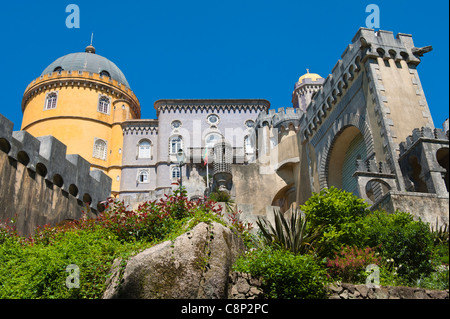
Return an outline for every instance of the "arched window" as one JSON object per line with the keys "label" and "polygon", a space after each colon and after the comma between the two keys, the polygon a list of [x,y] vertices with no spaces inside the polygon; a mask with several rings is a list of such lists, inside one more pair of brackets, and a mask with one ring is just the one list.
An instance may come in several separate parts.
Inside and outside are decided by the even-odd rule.
{"label": "arched window", "polygon": [[151,158],[151,143],[147,140],[143,140],[139,142],[138,147],[138,158]]}
{"label": "arched window", "polygon": [[180,136],[175,136],[170,138],[170,153],[172,154],[176,154],[180,148],[181,150],[182,148],[182,137]]}
{"label": "arched window", "polygon": [[215,143],[219,142],[222,138],[222,136],[218,133],[211,133],[207,135],[205,139],[205,143],[207,148],[211,149],[213,148]]}
{"label": "arched window", "polygon": [[105,76],[111,78],[110,73],[108,71],[104,70],[103,69],[100,73],[101,76]]}
{"label": "arched window", "polygon": [[147,183],[149,182],[149,178],[148,173],[146,170],[143,170],[139,172],[138,178],[138,182],[141,183]]}
{"label": "arched window", "polygon": [[172,166],[171,171],[171,177],[172,179],[176,179],[180,178],[181,174],[180,175],[180,170],[179,166]]}
{"label": "arched window", "polygon": [[47,94],[46,99],[45,110],[55,109],[57,104],[57,100],[58,94],[55,92],[51,92]]}
{"label": "arched window", "polygon": [[100,96],[99,98],[98,107],[98,111],[105,114],[109,114],[110,112],[110,99],[106,96]]}
{"label": "arched window", "polygon": [[107,152],[107,142],[101,139],[95,139],[94,146],[93,157],[96,158],[103,160],[106,160]]}

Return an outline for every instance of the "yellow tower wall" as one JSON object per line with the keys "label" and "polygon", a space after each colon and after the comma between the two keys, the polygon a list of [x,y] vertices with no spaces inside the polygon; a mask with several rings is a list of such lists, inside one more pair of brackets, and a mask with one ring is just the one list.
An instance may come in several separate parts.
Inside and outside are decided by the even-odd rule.
{"label": "yellow tower wall", "polygon": [[[138,100],[132,91],[114,81],[100,77],[97,73],[91,75],[87,72],[72,72],[62,71],[60,75],[55,74],[42,76],[31,83],[26,89],[22,104],[23,114],[22,129],[37,137],[51,135],[67,145],[67,153],[80,155],[92,164],[91,168],[103,170],[112,180],[112,194],[118,193],[120,187],[123,141],[123,135],[121,125],[123,121],[140,118],[140,108]],[[107,141],[107,149],[106,160],[94,158],[94,143],[96,138]],[[109,114],[105,114],[98,111],[99,98],[103,95],[111,99]],[[54,92],[58,94],[56,108],[45,110],[46,97],[49,92]]]}

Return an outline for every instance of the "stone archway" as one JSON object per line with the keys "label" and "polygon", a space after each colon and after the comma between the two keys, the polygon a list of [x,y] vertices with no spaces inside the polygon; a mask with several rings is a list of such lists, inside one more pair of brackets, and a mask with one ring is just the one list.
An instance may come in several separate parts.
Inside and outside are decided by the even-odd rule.
{"label": "stone archway", "polygon": [[364,160],[368,159],[374,155],[374,146],[373,137],[369,126],[363,117],[358,114],[347,114],[336,120],[333,126],[329,130],[325,137],[328,142],[323,149],[324,149],[319,158],[320,165],[319,168],[319,179],[320,189],[327,188],[333,184],[329,185],[329,176],[331,159],[330,155],[333,150],[339,150],[339,143],[336,148],[336,143],[338,140],[347,129],[353,127],[350,131],[347,131],[348,136],[344,138],[343,142],[351,136],[356,137],[356,133],[360,133],[364,141],[366,149],[365,153],[366,157],[360,159]]}
{"label": "stone archway", "polygon": [[367,159],[367,148],[365,144],[364,139],[360,131],[354,126],[349,126],[344,129],[336,136],[331,149],[328,154],[327,177],[327,183],[329,187],[334,186],[340,189],[359,195],[359,192],[357,182],[353,175],[356,170],[356,159]]}
{"label": "stone archway", "polygon": [[294,184],[289,184],[284,187],[277,192],[272,201],[272,206],[276,206],[280,207],[280,211],[283,213],[289,210],[289,209],[294,202],[295,204],[296,196],[296,188]]}

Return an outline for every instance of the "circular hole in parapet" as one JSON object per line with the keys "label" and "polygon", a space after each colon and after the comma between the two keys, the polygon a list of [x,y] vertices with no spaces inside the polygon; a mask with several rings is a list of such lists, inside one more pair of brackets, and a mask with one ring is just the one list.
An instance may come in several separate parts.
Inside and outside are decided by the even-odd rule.
{"label": "circular hole in parapet", "polygon": [[55,174],[53,177],[53,184],[59,187],[62,187],[63,185],[63,179],[59,174]]}
{"label": "circular hole in parapet", "polygon": [[86,193],[83,196],[83,203],[90,205],[92,203],[92,199],[90,195]]}
{"label": "circular hole in parapet", "polygon": [[47,175],[47,170],[46,166],[42,163],[38,163],[36,166],[36,173],[41,176],[44,177]]}
{"label": "circular hole in parapet", "polygon": [[10,153],[9,152],[11,149],[10,143],[5,139],[4,138],[0,138],[0,150],[6,153]]}
{"label": "circular hole in parapet", "polygon": [[30,159],[26,152],[24,151],[19,151],[17,155],[17,161],[25,166],[27,166],[30,161]]}
{"label": "circular hole in parapet", "polygon": [[97,205],[97,211],[100,213],[104,212],[106,208],[105,204],[101,202],[100,201]]}
{"label": "circular hole in parapet", "polygon": [[78,189],[76,185],[72,184],[69,187],[69,194],[70,194],[75,197],[78,195]]}

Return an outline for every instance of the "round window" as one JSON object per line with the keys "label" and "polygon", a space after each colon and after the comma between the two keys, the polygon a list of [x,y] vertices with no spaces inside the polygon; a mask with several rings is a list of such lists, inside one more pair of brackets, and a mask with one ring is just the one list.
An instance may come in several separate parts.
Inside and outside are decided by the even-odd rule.
{"label": "round window", "polygon": [[219,121],[219,117],[217,115],[213,114],[211,116],[210,114],[207,118],[208,123],[211,124],[217,124]]}
{"label": "round window", "polygon": [[248,128],[250,128],[254,127],[255,124],[253,120],[248,120],[245,122],[245,126]]}
{"label": "round window", "polygon": [[174,120],[173,122],[172,120],[171,127],[174,129],[179,128],[181,126],[181,122],[178,120]]}

